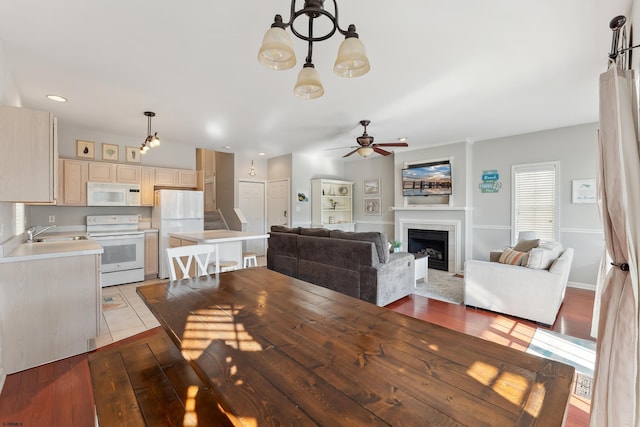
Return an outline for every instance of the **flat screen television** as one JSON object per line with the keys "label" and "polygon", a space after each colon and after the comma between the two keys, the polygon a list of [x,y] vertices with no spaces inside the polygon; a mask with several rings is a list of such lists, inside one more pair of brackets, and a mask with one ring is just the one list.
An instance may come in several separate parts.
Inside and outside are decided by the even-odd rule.
{"label": "flat screen television", "polygon": [[402,170],[402,184],[403,196],[439,196],[452,194],[451,165],[448,160],[443,162],[438,162],[419,164],[413,165]]}

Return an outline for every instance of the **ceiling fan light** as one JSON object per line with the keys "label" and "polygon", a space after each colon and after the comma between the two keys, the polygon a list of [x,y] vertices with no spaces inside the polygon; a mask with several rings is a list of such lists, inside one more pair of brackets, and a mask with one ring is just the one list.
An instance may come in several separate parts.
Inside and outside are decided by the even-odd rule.
{"label": "ceiling fan light", "polygon": [[289,34],[283,28],[277,27],[271,27],[265,34],[263,41],[258,53],[258,59],[259,63],[270,69],[277,70],[284,70],[292,68],[296,65],[296,59]]}
{"label": "ceiling fan light", "polygon": [[313,99],[321,97],[324,92],[323,86],[320,80],[319,74],[315,69],[312,64],[305,64],[305,65],[299,74],[294,90],[295,95],[304,99]]}
{"label": "ceiling fan light", "polygon": [[341,43],[336,61],[334,65],[334,73],[339,76],[351,78],[352,77],[357,77],[365,74],[370,70],[370,66],[363,43],[356,37],[348,37]]}
{"label": "ceiling fan light", "polygon": [[357,150],[358,154],[362,156],[363,157],[367,157],[372,154],[373,154],[374,151],[373,148],[369,147],[362,147]]}

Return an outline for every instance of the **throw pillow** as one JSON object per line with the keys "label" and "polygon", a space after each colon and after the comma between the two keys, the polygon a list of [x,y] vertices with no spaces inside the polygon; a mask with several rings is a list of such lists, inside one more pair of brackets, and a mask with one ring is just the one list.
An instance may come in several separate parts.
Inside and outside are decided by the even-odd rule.
{"label": "throw pillow", "polygon": [[374,243],[378,256],[378,258],[381,263],[385,263],[389,261],[389,253],[386,249],[386,237],[384,233],[376,232],[347,232],[340,230],[332,230],[330,234],[330,238],[337,238],[351,240],[355,240],[368,241]]}
{"label": "throw pillow", "polygon": [[524,258],[526,254],[525,252],[517,251],[507,247],[502,254],[498,262],[503,264],[507,264],[512,265],[521,266]]}
{"label": "throw pillow", "polygon": [[562,250],[562,245],[557,242],[543,242],[536,248],[531,249],[526,267],[534,269],[543,269],[548,270],[553,262],[559,257]]}
{"label": "throw pillow", "polygon": [[301,227],[300,230],[300,234],[303,235],[319,237],[329,237],[330,233],[330,229],[320,228],[307,228]]}
{"label": "throw pillow", "polygon": [[528,252],[532,249],[538,247],[540,243],[540,239],[534,239],[532,240],[522,240],[517,243],[512,249],[517,251],[524,252]]}
{"label": "throw pillow", "polygon": [[299,234],[299,227],[291,228],[279,225],[272,225],[271,227],[271,231],[274,232],[279,232],[295,234]]}

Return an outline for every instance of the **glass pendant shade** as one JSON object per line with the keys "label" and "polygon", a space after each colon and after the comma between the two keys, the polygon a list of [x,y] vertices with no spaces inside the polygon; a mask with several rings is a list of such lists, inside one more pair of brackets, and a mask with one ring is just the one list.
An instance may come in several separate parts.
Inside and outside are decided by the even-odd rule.
{"label": "glass pendant shade", "polygon": [[289,34],[283,28],[277,27],[271,27],[265,34],[262,45],[259,50],[258,55],[258,62],[268,68],[276,70],[284,70],[292,68],[296,65],[296,59]]}
{"label": "glass pendant shade", "polygon": [[156,147],[160,145],[160,140],[157,136],[157,133],[154,134],[154,135],[150,137],[149,144],[150,147]]}
{"label": "glass pendant shade", "polygon": [[323,95],[324,91],[319,74],[314,67],[305,65],[299,74],[294,90],[295,95],[304,99],[313,99],[321,97]]}
{"label": "glass pendant shade", "polygon": [[336,61],[334,65],[334,73],[339,76],[344,77],[357,77],[365,74],[370,70],[370,66],[363,43],[356,37],[348,37],[341,43]]}
{"label": "glass pendant shade", "polygon": [[142,145],[140,149],[141,154],[146,154],[146,153],[149,149],[150,148],[146,145]]}
{"label": "glass pendant shade", "polygon": [[373,154],[374,151],[373,148],[369,147],[362,147],[357,150],[358,154],[362,156],[363,157],[367,157],[372,154]]}

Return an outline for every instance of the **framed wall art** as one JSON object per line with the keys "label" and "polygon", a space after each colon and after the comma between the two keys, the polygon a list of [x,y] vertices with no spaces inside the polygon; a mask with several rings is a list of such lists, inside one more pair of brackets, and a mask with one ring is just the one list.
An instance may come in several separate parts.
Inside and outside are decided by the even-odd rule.
{"label": "framed wall art", "polygon": [[377,178],[367,179],[363,180],[363,194],[366,195],[380,195],[380,179],[379,177]]}
{"label": "framed wall art", "polygon": [[572,181],[572,203],[597,203],[597,192],[596,179],[579,179]]}
{"label": "framed wall art", "polygon": [[363,203],[364,209],[364,214],[367,215],[379,215],[381,214],[380,205],[381,201],[380,198],[365,198]]}
{"label": "framed wall art", "polygon": [[114,144],[112,144],[102,143],[102,158],[103,160],[112,161],[118,161],[119,159],[119,146]]}
{"label": "framed wall art", "polygon": [[95,143],[91,141],[76,140],[76,157],[80,158],[91,159],[95,159]]}
{"label": "framed wall art", "polygon": [[126,160],[127,162],[136,163],[140,163],[141,161],[141,156],[140,149],[137,147],[133,147],[127,146],[126,149]]}

